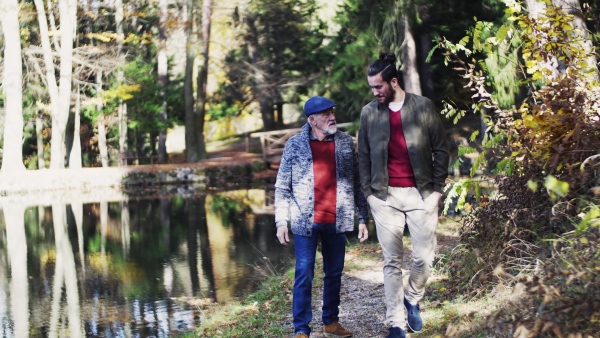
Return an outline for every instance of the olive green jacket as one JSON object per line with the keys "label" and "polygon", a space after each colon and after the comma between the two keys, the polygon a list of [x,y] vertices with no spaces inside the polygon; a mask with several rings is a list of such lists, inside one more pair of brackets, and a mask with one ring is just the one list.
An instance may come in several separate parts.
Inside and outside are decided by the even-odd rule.
{"label": "olive green jacket", "polygon": [[[442,193],[448,173],[449,157],[446,138],[446,133],[439,115],[433,102],[427,98],[406,92],[404,105],[401,110],[402,126],[408,150],[408,154],[417,187],[423,199],[427,198],[434,191]],[[361,183],[361,188],[366,198],[371,194],[382,200],[386,200],[389,181],[388,170],[388,143],[390,139],[389,108],[374,100],[362,108],[360,119],[360,126],[358,136],[358,158]]]}

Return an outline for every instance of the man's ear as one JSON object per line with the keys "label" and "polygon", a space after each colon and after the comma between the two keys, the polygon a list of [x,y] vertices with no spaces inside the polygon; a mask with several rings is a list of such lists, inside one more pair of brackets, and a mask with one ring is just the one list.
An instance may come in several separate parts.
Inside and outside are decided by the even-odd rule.
{"label": "man's ear", "polygon": [[393,77],[390,81],[391,86],[392,84],[392,88],[395,88],[395,86],[398,86],[398,79],[394,77],[394,79]]}

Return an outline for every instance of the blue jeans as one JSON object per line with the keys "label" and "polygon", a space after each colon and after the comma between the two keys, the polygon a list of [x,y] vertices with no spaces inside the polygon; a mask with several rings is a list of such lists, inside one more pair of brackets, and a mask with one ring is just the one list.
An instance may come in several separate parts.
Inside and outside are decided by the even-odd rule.
{"label": "blue jeans", "polygon": [[313,237],[294,235],[295,254],[296,260],[292,310],[295,333],[303,332],[309,335],[311,331],[309,324],[312,319],[311,297],[316,251],[319,238],[321,238],[323,262],[324,280],[322,318],[323,324],[330,324],[338,320],[340,299],[341,277],[344,265],[346,237],[345,233],[336,233],[336,223],[325,224],[313,223]]}

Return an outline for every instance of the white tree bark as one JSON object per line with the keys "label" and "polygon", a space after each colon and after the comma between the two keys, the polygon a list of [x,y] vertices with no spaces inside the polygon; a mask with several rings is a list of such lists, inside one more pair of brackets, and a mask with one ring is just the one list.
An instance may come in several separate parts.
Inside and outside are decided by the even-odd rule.
{"label": "white tree bark", "polygon": [[29,283],[27,267],[27,248],[24,218],[24,212],[25,208],[23,205],[12,203],[9,205],[3,203],[2,207],[5,219],[6,229],[6,237],[7,249],[10,260],[10,269],[11,273],[10,286],[10,307],[14,323],[14,337],[27,337],[29,334],[29,302],[28,291]]}
{"label": "white tree bark", "polygon": [[58,334],[58,323],[60,308],[60,304],[62,297],[62,287],[64,282],[67,301],[67,315],[69,326],[69,337],[82,337],[83,335],[79,297],[77,275],[74,256],[68,235],[66,217],[66,205],[59,203],[54,203],[52,208],[56,250],[56,261],[55,274],[53,286],[53,293],[50,337],[56,337]]}
{"label": "white tree bark", "polygon": [[77,91],[77,95],[75,108],[74,125],[74,131],[73,142],[69,157],[69,168],[78,169],[82,168],[81,140],[80,137],[80,124],[81,106],[80,89],[78,86]]}
{"label": "white tree bark", "polygon": [[21,52],[20,31],[18,19],[19,13],[19,9],[17,0],[0,0],[0,19],[4,36],[4,60],[3,81],[2,85],[6,99],[5,104],[5,120],[3,156],[1,172],[8,172],[21,171],[25,170],[22,157],[23,120],[22,109],[22,69]]}
{"label": "white tree bark", "polygon": [[[124,155],[127,151],[127,104],[121,100],[118,109],[119,131],[119,152]],[[117,36],[117,52],[122,61],[124,62],[124,57],[122,54],[123,41],[124,37],[123,26],[123,21],[124,17],[123,12],[123,4],[122,0],[115,0],[115,20]],[[119,70],[117,75],[119,83],[124,83],[124,76],[123,71]],[[127,159],[121,158],[119,160],[119,165],[126,165]]]}
{"label": "white tree bark", "polygon": [[405,8],[402,12],[404,24],[404,34],[403,53],[402,62],[403,60],[402,70],[404,86],[404,91],[419,95],[422,95],[416,50],[416,45],[412,31],[410,15],[413,12],[411,8],[413,1],[407,0]]}
{"label": "white tree bark", "polygon": [[60,169],[64,168],[65,162],[65,136],[71,100],[72,58],[74,34],[76,27],[76,11],[77,5],[76,0],[59,0],[59,10],[61,18],[60,25],[60,82],[57,83],[54,71],[54,59],[48,33],[48,26],[45,9],[42,0],[33,0],[36,6],[40,30],[40,33],[46,68],[46,80],[51,101],[52,121],[51,160],[50,169]]}
{"label": "white tree bark", "polygon": [[121,209],[121,238],[123,254],[126,259],[129,255],[131,237],[130,226],[130,217],[128,201],[126,200],[120,203]]}
{"label": "white tree bark", "polygon": [[[528,11],[528,16],[530,19],[538,21],[540,16],[544,14],[546,6],[541,0],[525,0]],[[548,74],[544,76],[545,82],[550,82],[555,79],[559,76],[558,66],[558,60],[554,56],[548,61],[544,61],[540,63],[540,66],[548,71]]]}
{"label": "white tree bark", "polygon": [[578,0],[553,0],[553,4],[564,9],[568,13],[573,15],[573,27],[578,30],[577,36],[581,39],[580,43],[584,50],[587,56],[586,58],[586,62],[589,67],[588,73],[590,80],[599,80],[598,63],[595,53],[595,49],[590,38],[588,30],[583,17],[581,6]]}

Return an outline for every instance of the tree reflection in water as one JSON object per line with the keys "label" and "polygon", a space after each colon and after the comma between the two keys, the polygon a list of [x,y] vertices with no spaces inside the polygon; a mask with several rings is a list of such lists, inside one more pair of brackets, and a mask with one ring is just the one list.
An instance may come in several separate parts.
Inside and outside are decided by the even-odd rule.
{"label": "tree reflection in water", "polygon": [[5,336],[163,336],[175,331],[188,330],[199,324],[201,306],[214,301],[222,303],[237,300],[255,290],[261,275],[255,267],[265,261],[286,269],[294,247],[281,247],[275,240],[273,217],[265,206],[265,189],[249,189],[186,197],[138,198],[90,203],[74,202],[39,206],[33,203],[19,205],[2,203],[3,216],[0,221],[0,297],[6,307],[0,307],[0,335]]}

